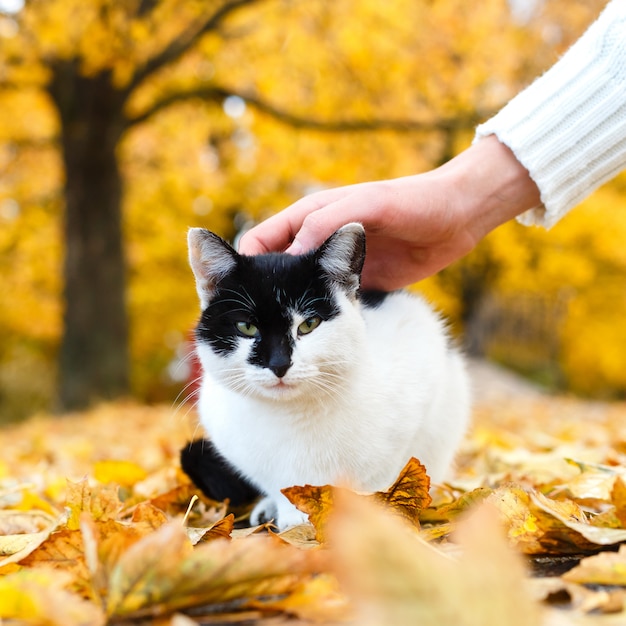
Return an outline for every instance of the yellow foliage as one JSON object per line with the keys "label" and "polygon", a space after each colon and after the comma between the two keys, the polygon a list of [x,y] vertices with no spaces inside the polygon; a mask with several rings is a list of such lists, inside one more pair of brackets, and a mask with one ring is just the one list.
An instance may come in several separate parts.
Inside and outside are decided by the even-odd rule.
{"label": "yellow foliage", "polygon": [[[425,123],[425,131],[332,133],[291,127],[249,105],[232,109],[202,96],[168,108],[127,132],[117,150],[125,184],[124,199],[134,391],[145,398],[160,399],[173,395],[167,372],[197,316],[196,295],[186,261],[185,232],[190,225],[204,226],[230,238],[249,221],[261,219],[315,188],[415,173],[448,159],[471,139],[474,120],[488,116],[555,59],[597,14],[603,2],[552,0],[541,4],[526,20],[513,16],[506,0],[485,0],[479,10],[463,0],[381,2],[352,0],[331,3],[317,0],[304,3],[260,2],[232,14],[221,29],[199,38],[190,51],[138,86],[129,96],[124,113],[130,118],[143,113],[163,96],[216,86],[258,96],[281,110],[315,120],[412,119]],[[17,27],[0,28],[0,88],[0,105],[4,113],[0,122],[0,272],[4,293],[10,293],[10,306],[0,308],[0,330],[6,339],[0,349],[0,392],[40,387],[37,397],[50,397],[54,376],[53,364],[62,324],[61,244],[63,166],[58,143],[59,120],[44,89],[50,67],[59,62],[71,63],[84,77],[109,76],[116,89],[126,88],[148,60],[192,31],[199,18],[225,4],[220,0],[158,0],[142,12],[140,0],[34,0],[9,21]],[[458,267],[478,278],[496,268],[488,289],[507,296],[520,292],[571,294],[569,314],[560,329],[565,375],[574,387],[586,392],[626,390],[626,375],[618,368],[617,350],[625,342],[615,324],[622,312],[623,300],[596,279],[610,265],[611,276],[623,276],[626,261],[623,182],[604,190],[548,234],[507,224]],[[447,313],[458,319],[464,313],[459,278],[433,277],[420,286]],[[427,125],[452,118],[462,122],[458,131],[429,130]],[[26,372],[36,372],[36,380],[19,385]],[[590,359],[590,345],[603,355]],[[592,292],[594,305],[581,303]]]}

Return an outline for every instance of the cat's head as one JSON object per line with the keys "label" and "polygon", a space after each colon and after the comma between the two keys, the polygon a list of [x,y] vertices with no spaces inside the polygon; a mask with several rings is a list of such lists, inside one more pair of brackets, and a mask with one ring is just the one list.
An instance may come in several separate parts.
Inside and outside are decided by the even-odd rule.
{"label": "cat's head", "polygon": [[276,253],[253,256],[240,255],[220,237],[204,229],[194,228],[189,231],[189,256],[201,304],[202,314],[196,331],[197,349],[204,369],[223,384],[240,393],[269,399],[284,400],[308,394],[331,395],[340,388],[342,379],[358,359],[364,331],[358,300],[360,277],[365,255],[365,235],[361,224],[348,224],[331,235],[319,248],[301,256]]}

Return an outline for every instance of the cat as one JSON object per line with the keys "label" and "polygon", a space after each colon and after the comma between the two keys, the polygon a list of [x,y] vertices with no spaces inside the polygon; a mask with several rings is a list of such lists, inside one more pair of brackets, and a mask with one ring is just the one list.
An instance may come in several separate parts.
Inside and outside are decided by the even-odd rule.
{"label": "cat", "polygon": [[[432,481],[442,482],[466,430],[470,411],[469,383],[461,354],[451,345],[443,323],[421,297],[402,291],[388,293],[360,291],[360,276],[365,256],[365,234],[362,225],[353,222],[336,231],[317,249],[301,256],[278,253],[249,256],[239,255],[227,242],[205,229],[189,229],[189,257],[201,305],[201,316],[196,331],[196,351],[203,371],[198,407],[200,420],[210,439],[183,454],[183,467],[208,492],[226,498],[232,485],[234,498],[263,495],[251,513],[251,524],[273,519],[280,530],[304,522],[308,517],[289,502],[280,489],[295,485],[344,485],[365,493],[389,488],[412,455],[424,464]],[[205,452],[204,471],[201,456]]]}

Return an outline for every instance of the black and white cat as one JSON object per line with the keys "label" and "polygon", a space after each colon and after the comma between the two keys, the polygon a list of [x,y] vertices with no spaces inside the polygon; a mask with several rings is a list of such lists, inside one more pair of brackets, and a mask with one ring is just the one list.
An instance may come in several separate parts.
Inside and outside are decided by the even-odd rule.
{"label": "black and white cat", "polygon": [[[258,492],[265,496],[252,511],[251,522],[273,518],[281,529],[307,520],[281,493],[282,488],[295,485],[346,485],[365,492],[387,489],[411,456],[419,458],[434,481],[442,481],[466,429],[470,410],[468,382],[461,356],[451,346],[441,320],[420,297],[404,292],[361,292],[359,286],[365,251],[365,232],[360,224],[348,224],[336,232],[318,249],[302,256],[275,253],[244,257],[213,233],[196,227],[189,231],[189,255],[203,312],[196,330],[196,349],[204,372],[199,401],[200,419],[212,442],[203,444],[211,465],[219,465],[234,485],[239,475],[246,496]],[[214,489],[222,498],[231,495],[218,484]]]}

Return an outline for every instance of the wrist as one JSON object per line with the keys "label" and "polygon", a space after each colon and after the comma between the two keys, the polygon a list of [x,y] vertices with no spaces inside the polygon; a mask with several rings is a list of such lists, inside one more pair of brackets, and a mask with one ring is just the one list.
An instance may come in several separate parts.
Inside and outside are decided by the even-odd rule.
{"label": "wrist", "polygon": [[477,142],[442,167],[447,169],[453,180],[453,188],[456,192],[458,209],[468,228],[477,242],[493,229],[528,210],[541,205],[540,192],[528,172],[507,146],[499,141],[495,135],[490,135]]}

